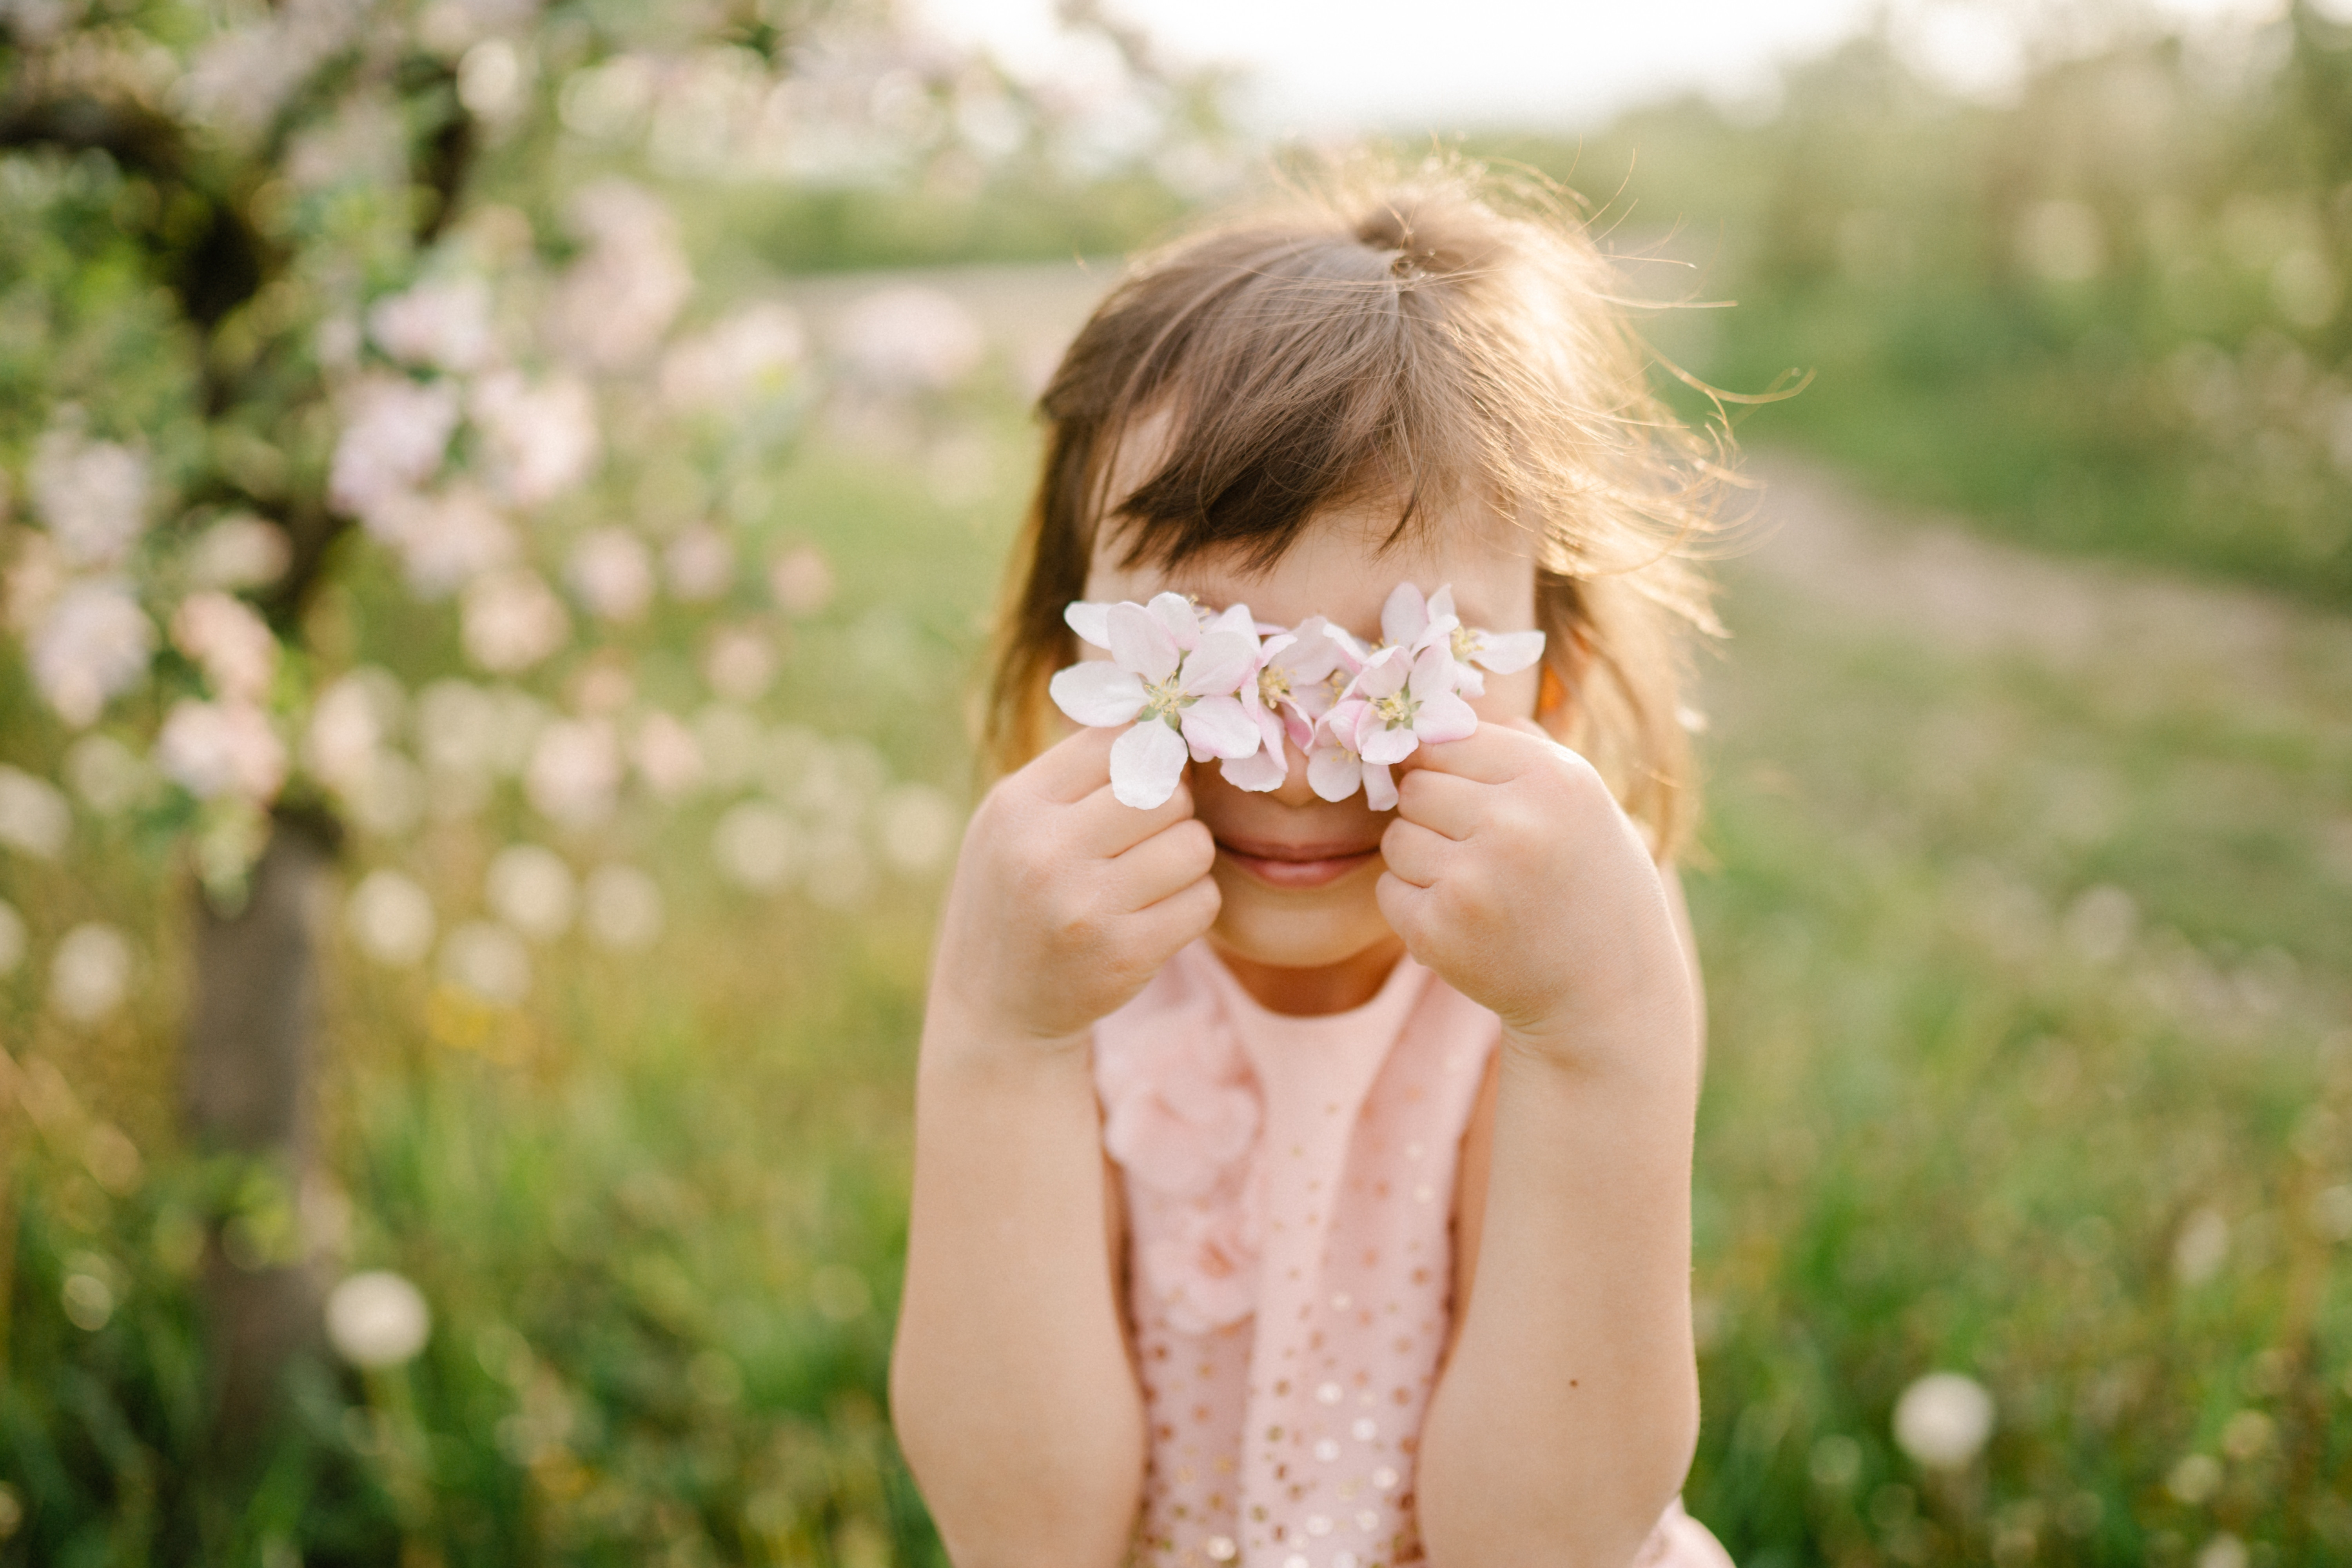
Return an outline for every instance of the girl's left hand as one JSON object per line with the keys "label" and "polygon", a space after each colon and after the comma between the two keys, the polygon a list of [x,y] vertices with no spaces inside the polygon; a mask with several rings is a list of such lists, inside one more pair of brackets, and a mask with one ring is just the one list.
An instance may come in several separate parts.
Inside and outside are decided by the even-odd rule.
{"label": "girl's left hand", "polygon": [[1652,1039],[1661,1027],[1697,1040],[1694,990],[1661,874],[1636,828],[1591,764],[1527,721],[1513,725],[1485,722],[1467,739],[1419,748],[1400,767],[1398,812],[1381,842],[1387,870],[1376,887],[1381,910],[1414,957],[1469,998],[1493,1010],[1519,1042],[1575,1060],[1627,1037]]}

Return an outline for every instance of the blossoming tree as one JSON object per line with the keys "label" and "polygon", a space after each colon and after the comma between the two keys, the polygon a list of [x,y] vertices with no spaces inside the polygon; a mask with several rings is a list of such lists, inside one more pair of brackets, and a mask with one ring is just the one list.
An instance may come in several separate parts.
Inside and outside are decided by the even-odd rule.
{"label": "blossoming tree", "polygon": [[[798,316],[773,300],[704,302],[663,181],[797,180],[990,156],[1127,123],[912,33],[882,7],[796,0],[635,6],[585,0],[290,0],[270,6],[53,2],[0,6],[0,196],[39,223],[0,243],[25,289],[47,289],[35,368],[0,357],[0,555],[20,665],[1,664],[0,837],[17,901],[0,900],[0,973],[45,1030],[89,1028],[119,1008],[142,958],[121,920],[61,917],[37,877],[70,878],[94,824],[139,823],[152,842],[182,846],[198,888],[182,1077],[186,1120],[199,1143],[245,1157],[298,1205],[310,1153],[308,1077],[325,907],[376,962],[435,965],[445,994],[492,1011],[528,992],[534,944],[574,928],[616,953],[645,948],[662,929],[663,885],[630,851],[635,822],[704,802],[721,871],[761,889],[803,874],[838,894],[887,869],[921,873],[949,847],[955,818],[938,791],[893,781],[872,746],[776,726],[762,715],[791,619],[821,610],[832,590],[824,556],[769,531],[752,476],[801,426],[829,380],[873,395],[921,395],[967,374],[982,351],[973,325],[941,296],[900,290],[859,308],[820,367]],[[318,1293],[299,1239],[254,1244],[251,1230],[211,1241],[205,1267],[224,1447],[235,1451],[264,1426],[281,1360],[319,1321]],[[1128,88],[1153,91],[1133,38],[1105,34]],[[488,853],[448,854],[453,832]]]}

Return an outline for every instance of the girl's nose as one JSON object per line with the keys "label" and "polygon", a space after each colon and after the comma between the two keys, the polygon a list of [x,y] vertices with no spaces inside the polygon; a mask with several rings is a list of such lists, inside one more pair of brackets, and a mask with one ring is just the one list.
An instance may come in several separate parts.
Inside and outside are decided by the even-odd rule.
{"label": "girl's nose", "polygon": [[1286,805],[1304,806],[1313,804],[1318,799],[1308,781],[1307,758],[1297,746],[1286,738],[1284,742],[1287,770],[1284,782],[1272,794],[1272,797]]}

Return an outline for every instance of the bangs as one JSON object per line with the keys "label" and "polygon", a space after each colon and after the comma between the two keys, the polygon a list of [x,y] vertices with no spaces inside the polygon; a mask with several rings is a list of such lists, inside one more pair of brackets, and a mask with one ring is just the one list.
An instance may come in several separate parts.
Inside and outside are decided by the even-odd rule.
{"label": "bangs", "polygon": [[[1123,563],[1171,568],[1201,554],[1232,552],[1248,571],[1271,567],[1319,510],[1361,501],[1397,507],[1383,549],[1462,500],[1490,494],[1496,476],[1481,459],[1495,437],[1481,414],[1475,347],[1458,327],[1460,292],[1476,289],[1483,261],[1414,248],[1411,225],[1398,218],[1395,246],[1381,247],[1342,227],[1324,236],[1235,232],[1141,273],[1111,297],[1081,335],[1043,401],[1047,417],[1088,437],[1089,521],[1123,544]],[[1141,440],[1145,476],[1128,489]],[[1092,367],[1118,367],[1116,380]]]}

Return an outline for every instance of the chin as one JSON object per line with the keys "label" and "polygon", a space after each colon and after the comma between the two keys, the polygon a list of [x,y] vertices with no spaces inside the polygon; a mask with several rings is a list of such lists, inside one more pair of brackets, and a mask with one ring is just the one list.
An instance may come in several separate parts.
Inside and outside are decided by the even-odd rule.
{"label": "chin", "polygon": [[1392,937],[1376,900],[1374,889],[1382,868],[1376,858],[1326,887],[1302,890],[1271,889],[1221,855],[1213,873],[1223,896],[1221,911],[1210,933],[1213,942],[1244,960],[1277,968],[1315,969],[1340,963]]}

